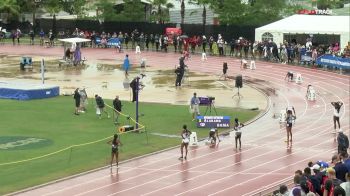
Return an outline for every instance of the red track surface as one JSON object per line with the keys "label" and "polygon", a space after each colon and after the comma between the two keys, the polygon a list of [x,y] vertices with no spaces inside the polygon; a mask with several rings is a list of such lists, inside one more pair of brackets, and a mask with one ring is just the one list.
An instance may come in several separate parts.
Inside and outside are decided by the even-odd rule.
{"label": "red track surface", "polygon": [[[293,66],[261,62],[257,62],[257,70],[239,70],[239,60],[231,58],[208,57],[208,61],[202,63],[199,56],[195,56],[187,63],[192,71],[203,72],[215,74],[221,73],[223,60],[229,63],[229,75],[242,74],[246,80],[259,79],[250,85],[261,89],[274,88],[276,93],[269,94],[270,108],[266,115],[244,128],[242,139],[243,145],[241,151],[235,151],[233,137],[227,138],[215,148],[210,148],[204,144],[190,151],[187,161],[178,161],[179,149],[171,150],[143,158],[138,159],[121,164],[118,170],[113,167],[113,174],[109,169],[103,169],[22,193],[24,195],[183,195],[254,195],[270,187],[275,186],[291,178],[295,170],[304,168],[309,160],[328,160],[336,150],[334,139],[332,118],[333,110],[330,101],[340,101],[344,102],[341,112],[341,124],[344,131],[349,132],[349,76],[341,75],[329,72]],[[293,149],[287,149],[284,141],[286,137],[286,132],[284,128],[280,128],[278,121],[272,118],[273,114],[285,109],[289,105],[295,106],[297,114],[297,120],[293,130]],[[14,54],[62,56],[62,48],[50,48],[43,51],[37,47],[23,47],[1,46],[0,48],[7,48],[1,53]],[[179,55],[148,52],[141,54],[148,59],[148,65],[163,67],[167,69],[174,67],[178,60]],[[115,54],[113,50],[95,49],[83,49],[83,56],[87,56],[91,59],[122,59],[125,54]],[[284,77],[288,70],[301,73],[304,80],[300,85],[285,81]],[[318,94],[316,102],[309,102],[305,98],[307,84],[312,84]],[[131,51],[131,60],[135,59]],[[230,96],[226,101],[233,101]]]}

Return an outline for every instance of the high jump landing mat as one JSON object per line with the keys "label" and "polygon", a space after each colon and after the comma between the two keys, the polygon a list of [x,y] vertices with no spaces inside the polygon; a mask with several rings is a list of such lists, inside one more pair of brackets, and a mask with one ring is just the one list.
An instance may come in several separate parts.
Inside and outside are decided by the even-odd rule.
{"label": "high jump landing mat", "polygon": [[59,86],[50,85],[46,84],[38,84],[19,82],[12,82],[0,81],[0,98],[3,99],[10,99],[23,100],[40,99],[54,97],[59,95]]}

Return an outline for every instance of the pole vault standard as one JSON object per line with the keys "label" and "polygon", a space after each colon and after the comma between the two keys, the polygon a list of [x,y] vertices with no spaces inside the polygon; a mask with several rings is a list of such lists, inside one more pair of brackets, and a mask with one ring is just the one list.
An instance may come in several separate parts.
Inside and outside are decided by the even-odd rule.
{"label": "pole vault standard", "polygon": [[136,131],[138,128],[139,116],[138,112],[139,114],[138,106],[139,108],[139,82],[140,78],[138,77],[136,77],[136,88],[135,86],[136,90],[136,123],[135,127]]}

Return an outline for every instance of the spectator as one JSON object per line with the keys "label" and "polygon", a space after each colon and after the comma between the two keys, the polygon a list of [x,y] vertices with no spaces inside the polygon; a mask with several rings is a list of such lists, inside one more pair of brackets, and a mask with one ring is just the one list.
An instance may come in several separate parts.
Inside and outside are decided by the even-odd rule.
{"label": "spectator", "polygon": [[311,169],[312,169],[314,173],[315,174],[311,175],[310,179],[312,183],[314,188],[314,192],[320,194],[318,195],[322,195],[321,187],[322,179],[322,173],[320,171],[320,166],[318,164],[314,164]]}
{"label": "spectator", "polygon": [[347,150],[349,147],[349,140],[347,136],[345,135],[341,129],[339,129],[339,133],[337,137],[338,147],[338,154],[343,153],[341,152],[346,152],[347,154]]}
{"label": "spectator", "polygon": [[345,164],[342,161],[342,157],[339,155],[335,156],[337,157],[335,161],[335,165],[334,167],[336,174],[336,178],[342,181],[343,182],[347,181],[346,180],[346,174],[348,171]]}
{"label": "spectator", "polygon": [[52,47],[54,46],[54,35],[51,29],[48,36],[49,36],[49,46]]}
{"label": "spectator", "polygon": [[342,159],[344,162],[344,163],[347,168],[350,174],[350,160],[349,156],[347,152],[343,152],[341,153]]}
{"label": "spectator", "polygon": [[105,112],[105,104],[103,99],[101,98],[103,97],[101,97],[96,94],[95,96],[96,106],[96,113],[98,116],[100,120],[102,118],[102,114],[103,112],[107,114],[107,118],[110,118],[109,114],[106,110]]}
{"label": "spectator", "polygon": [[18,45],[20,44],[20,42],[21,30],[18,28],[17,27],[16,33],[16,37]]}
{"label": "spectator", "polygon": [[347,195],[344,189],[340,186],[336,186],[333,191],[333,196],[347,196]]}
{"label": "spectator", "polygon": [[288,196],[289,194],[288,187],[285,185],[281,185],[279,188],[279,195],[282,196]]}
{"label": "spectator", "polygon": [[342,181],[336,178],[336,173],[334,169],[335,168],[329,167],[327,170],[328,181],[329,179],[331,182],[331,186],[334,187],[339,186],[342,182]]}
{"label": "spectator", "polygon": [[206,49],[207,39],[205,35],[202,35],[202,50],[205,54],[206,53]]}
{"label": "spectator", "polygon": [[43,46],[44,45],[45,33],[42,28],[39,34],[40,40],[40,45]]}
{"label": "spectator", "polygon": [[341,183],[340,185],[344,190],[346,194],[346,195],[350,195],[350,172],[346,173],[346,182]]}
{"label": "spectator", "polygon": [[[302,175],[295,175],[293,179],[294,185],[289,194],[289,196],[300,196],[302,195],[302,191],[300,186],[301,176]],[[305,193],[304,194],[305,196]]]}
{"label": "spectator", "polygon": [[29,31],[30,43],[32,45],[34,45],[34,31],[32,29]]}
{"label": "spectator", "polygon": [[114,111],[115,115],[115,119],[114,117],[115,123],[116,124],[118,124],[118,118],[121,112],[122,105],[120,99],[119,101],[119,96],[116,96],[114,100],[113,99],[113,104],[115,112]]}
{"label": "spectator", "polygon": [[316,192],[320,191],[320,184],[321,184],[319,180],[315,177],[317,176],[311,175],[311,169],[308,167],[307,166],[304,170],[304,175],[306,182],[307,187],[310,193],[311,192]]}

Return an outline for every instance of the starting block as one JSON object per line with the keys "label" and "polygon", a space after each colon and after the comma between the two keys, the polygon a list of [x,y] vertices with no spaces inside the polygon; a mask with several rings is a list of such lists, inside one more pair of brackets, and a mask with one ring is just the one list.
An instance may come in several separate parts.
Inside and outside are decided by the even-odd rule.
{"label": "starting block", "polygon": [[295,82],[297,83],[295,84],[301,84],[302,82],[302,77],[300,73],[299,72],[296,76]]}
{"label": "starting block", "polygon": [[279,116],[279,122],[281,123],[285,123],[286,121],[286,111],[285,110],[281,110]]}
{"label": "starting block", "polygon": [[141,51],[140,46],[136,46],[135,53],[136,54],[141,54]]}
{"label": "starting block", "polygon": [[251,70],[255,70],[256,69],[256,65],[254,60],[253,59],[250,63],[250,68]]}
{"label": "starting block", "polygon": [[316,94],[315,90],[311,87],[310,87],[307,97],[308,100],[311,101],[315,101],[316,99]]}
{"label": "starting block", "polygon": [[202,61],[207,60],[207,56],[205,52],[202,53],[202,58],[201,59]]}
{"label": "starting block", "polygon": [[197,146],[198,144],[198,140],[196,132],[192,132],[190,136],[189,146]]}

